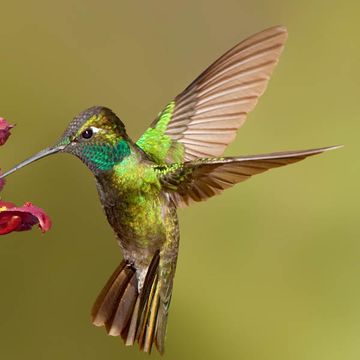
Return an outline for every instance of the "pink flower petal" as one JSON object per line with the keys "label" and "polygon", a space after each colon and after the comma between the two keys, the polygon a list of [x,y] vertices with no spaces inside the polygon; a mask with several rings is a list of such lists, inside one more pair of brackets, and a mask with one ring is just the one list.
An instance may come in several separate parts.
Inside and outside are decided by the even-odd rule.
{"label": "pink flower petal", "polygon": [[40,228],[43,233],[51,229],[51,221],[48,215],[44,211],[44,210],[29,203],[25,203],[22,207],[16,207],[13,203],[5,202],[0,200],[0,235],[4,235],[13,231],[23,231],[30,230],[34,225],[38,224]]}
{"label": "pink flower petal", "polygon": [[4,208],[11,208],[17,206],[14,203],[1,200],[0,201],[0,210],[2,210]]}
{"label": "pink flower petal", "polygon": [[0,117],[0,145],[4,145],[7,140],[11,134],[10,131],[13,127],[13,125],[10,125],[5,119]]}

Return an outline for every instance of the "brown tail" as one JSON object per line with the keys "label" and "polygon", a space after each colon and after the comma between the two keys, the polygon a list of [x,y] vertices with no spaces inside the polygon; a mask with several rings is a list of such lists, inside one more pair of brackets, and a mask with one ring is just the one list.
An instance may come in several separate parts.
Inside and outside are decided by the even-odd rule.
{"label": "brown tail", "polygon": [[[121,336],[127,346],[133,345],[137,340],[141,350],[150,353],[154,342],[161,354],[164,348],[159,348],[155,339],[160,334],[156,334],[158,322],[159,294],[158,277],[159,251],[154,256],[148,269],[143,286],[139,295],[136,273],[136,269],[126,261],[124,259],[110,278],[98,297],[92,309],[92,321],[95,326],[105,326],[107,333],[112,336]],[[166,328],[165,324],[160,324],[159,328]]]}

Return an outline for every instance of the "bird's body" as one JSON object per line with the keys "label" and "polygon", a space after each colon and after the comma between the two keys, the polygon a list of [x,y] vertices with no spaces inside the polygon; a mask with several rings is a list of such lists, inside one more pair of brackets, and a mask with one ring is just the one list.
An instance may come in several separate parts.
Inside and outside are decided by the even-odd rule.
{"label": "bird's body", "polygon": [[108,173],[102,174],[96,177],[98,190],[101,202],[108,220],[118,239],[124,258],[136,266],[138,277],[138,285],[140,291],[148,267],[156,251],[164,248],[165,243],[171,243],[177,248],[178,242],[177,219],[174,205],[163,190],[159,178],[161,172],[156,164],[145,158],[140,149],[134,146],[131,155],[121,163],[114,166],[113,170]]}
{"label": "bird's body", "polygon": [[[155,162],[137,145],[128,138],[127,143],[129,148],[127,156],[120,162],[115,164],[110,170],[97,172],[95,176],[100,200],[109,223],[113,229],[118,240],[126,264],[135,270],[137,294],[141,294],[147,272],[155,254],[159,253],[159,260],[157,272],[161,274],[154,283],[158,290],[157,310],[160,314],[162,306],[164,319],[163,330],[165,334],[168,305],[170,301],[173,279],[175,272],[179,241],[179,231],[176,206],[163,187],[160,180],[166,167]],[[95,306],[93,313],[95,324],[103,315],[108,309],[102,311]],[[144,333],[144,349],[150,350],[151,346]],[[133,302],[137,300],[132,292],[130,299],[125,301]],[[97,107],[92,110],[100,113],[105,109]],[[111,331],[111,325],[108,332],[118,335],[117,329]],[[159,347],[163,347],[163,340],[158,340]],[[99,324],[103,326],[103,318]],[[111,112],[106,108],[104,112]],[[113,308],[109,311],[113,314]]]}
{"label": "bird's body", "polygon": [[74,118],[57,144],[41,152],[8,172],[4,176],[35,160],[56,152],[65,152],[75,155],[87,165],[95,177],[101,202],[109,222],[115,233],[121,248],[124,259],[111,277],[98,297],[92,311],[93,323],[98,326],[105,326],[110,335],[122,337],[127,345],[133,345],[137,340],[142,350],[150,353],[153,343],[163,354],[167,320],[177,259],[179,242],[179,229],[176,211],[178,207],[205,200],[240,182],[269,169],[293,163],[329,149],[325,148],[238,157],[221,157],[226,147],[235,137],[237,129],[241,126],[263,92],[282,51],[287,35],[286,28],[274,27],[259,33],[240,43],[217,60],[178,96],[168,104],[142,136],[134,143],[126,133],[124,124],[110,109],[98,106],[90,108]]}

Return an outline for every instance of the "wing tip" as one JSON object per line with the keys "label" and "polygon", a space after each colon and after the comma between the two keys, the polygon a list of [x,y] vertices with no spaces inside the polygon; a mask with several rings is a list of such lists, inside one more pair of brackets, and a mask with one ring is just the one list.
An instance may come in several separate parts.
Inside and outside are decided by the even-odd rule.
{"label": "wing tip", "polygon": [[328,147],[315,148],[307,150],[304,151],[307,152],[310,154],[311,154],[315,155],[324,153],[328,151],[335,150],[343,147],[345,145],[338,144],[340,145],[326,146]]}
{"label": "wing tip", "polygon": [[[335,150],[343,147],[343,145],[332,145],[334,146],[330,146],[324,147],[311,149],[303,151],[304,155],[308,154],[309,155],[316,155],[324,153],[328,151]],[[301,153],[301,151],[298,152]]]}
{"label": "wing tip", "polygon": [[317,155],[333,150],[339,149],[343,147],[344,145],[339,144],[339,145],[328,146],[326,147],[318,148],[307,150],[304,151],[305,155],[306,153],[309,155]]}
{"label": "wing tip", "polygon": [[318,148],[314,148],[303,150],[284,151],[264,154],[252,155],[238,157],[238,159],[245,160],[245,161],[250,160],[266,160],[280,158],[288,158],[298,156],[308,157],[309,156],[318,155],[328,151],[335,150],[343,147],[343,145],[336,145],[332,146]]}
{"label": "wing tip", "polygon": [[288,33],[287,27],[283,25],[277,25],[273,27],[273,28],[278,30],[279,32]]}
{"label": "wing tip", "polygon": [[326,152],[327,151],[339,149],[344,147],[344,145],[342,144],[337,144],[339,145],[335,145],[322,148],[323,150],[323,152]]}
{"label": "wing tip", "polygon": [[288,36],[288,31],[286,26],[282,25],[276,25],[267,28],[262,31],[258,32],[260,33],[264,33],[267,32],[276,34],[283,35],[286,40]]}
{"label": "wing tip", "polygon": [[306,150],[294,151],[290,151],[289,154],[293,153],[294,154],[298,153],[300,156],[301,154],[310,156],[311,155],[316,155],[324,153],[328,151],[335,150],[343,147],[345,145],[338,144],[340,145],[336,145],[318,148],[314,148]]}

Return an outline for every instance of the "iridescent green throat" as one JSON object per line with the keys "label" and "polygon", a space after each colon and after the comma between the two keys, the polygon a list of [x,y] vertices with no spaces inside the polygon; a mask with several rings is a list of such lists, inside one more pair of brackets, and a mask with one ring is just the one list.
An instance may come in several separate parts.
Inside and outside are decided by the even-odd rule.
{"label": "iridescent green throat", "polygon": [[113,168],[114,165],[120,162],[131,153],[129,144],[126,140],[122,139],[118,143],[114,145],[108,144],[88,144],[84,146],[82,155],[87,163],[95,170],[107,171]]}

